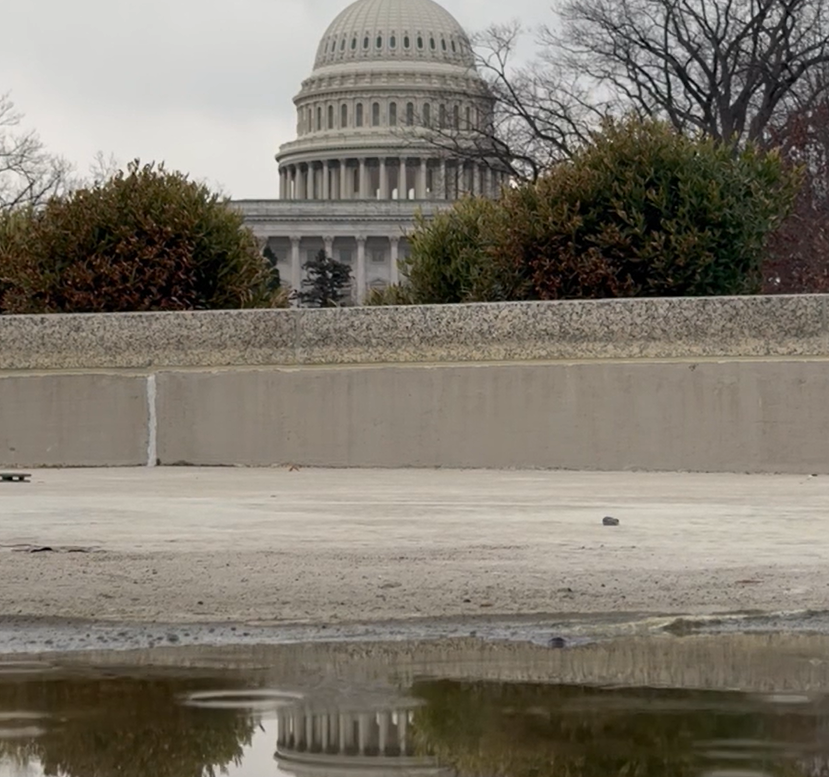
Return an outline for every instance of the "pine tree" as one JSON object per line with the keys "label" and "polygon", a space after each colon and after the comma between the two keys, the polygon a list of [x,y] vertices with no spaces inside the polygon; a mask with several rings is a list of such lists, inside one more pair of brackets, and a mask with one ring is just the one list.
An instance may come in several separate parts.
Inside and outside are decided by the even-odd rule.
{"label": "pine tree", "polygon": [[351,270],[348,265],[327,256],[324,250],[320,250],[313,259],[308,260],[303,266],[307,276],[302,283],[303,290],[296,296],[302,305],[321,308],[328,307],[337,307],[343,304],[348,297],[351,278]]}

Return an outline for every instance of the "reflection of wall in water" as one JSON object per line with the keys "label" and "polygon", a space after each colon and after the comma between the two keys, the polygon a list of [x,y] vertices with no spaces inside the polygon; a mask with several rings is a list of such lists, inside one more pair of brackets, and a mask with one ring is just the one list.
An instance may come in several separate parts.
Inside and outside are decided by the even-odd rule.
{"label": "reflection of wall in water", "polygon": [[299,704],[281,709],[278,714],[278,733],[276,757],[280,770],[303,777],[323,777],[352,774],[395,775],[442,776],[449,773],[438,768],[434,759],[415,756],[411,736],[411,724],[418,702],[402,699],[382,705],[355,707],[336,705],[324,706]]}

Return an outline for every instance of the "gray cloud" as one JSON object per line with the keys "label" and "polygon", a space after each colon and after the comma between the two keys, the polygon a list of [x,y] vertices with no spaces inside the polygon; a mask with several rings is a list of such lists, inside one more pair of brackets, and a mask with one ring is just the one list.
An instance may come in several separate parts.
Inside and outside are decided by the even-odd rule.
{"label": "gray cloud", "polygon": [[[145,0],[129,2],[122,0],[28,0],[12,3],[3,10],[4,37],[0,53],[0,92],[10,91],[19,109],[26,114],[26,125],[37,129],[51,150],[67,157],[83,172],[98,150],[124,161],[134,158],[161,161],[217,185],[235,197],[275,197],[278,179],[273,156],[279,144],[293,138],[295,122],[291,99],[312,67],[317,44],[328,24],[348,0],[200,0]],[[530,26],[550,20],[546,0],[443,0],[443,4],[470,31],[518,18]]]}

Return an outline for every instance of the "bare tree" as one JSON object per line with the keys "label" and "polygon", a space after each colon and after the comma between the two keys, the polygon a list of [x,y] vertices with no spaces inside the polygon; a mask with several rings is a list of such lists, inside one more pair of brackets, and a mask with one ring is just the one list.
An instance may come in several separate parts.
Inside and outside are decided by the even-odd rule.
{"label": "bare tree", "polygon": [[36,132],[23,130],[20,125],[22,117],[15,109],[14,104],[8,95],[0,95],[0,214],[21,206],[38,206],[53,196],[66,190],[70,185],[71,166],[68,162],[47,152]]}
{"label": "bare tree", "polygon": [[829,64],[829,0],[564,0],[559,10],[562,22],[558,33],[546,28],[542,33],[546,61],[582,76],[588,89],[603,91],[616,109],[667,119],[681,131],[699,131],[719,141],[762,140],[770,124],[781,117],[793,103],[811,103],[826,94],[826,79],[813,77]]}
{"label": "bare tree", "polygon": [[[474,107],[469,112],[448,106],[445,115],[418,116],[418,137],[454,158],[481,163],[519,180],[534,180],[553,164],[567,157],[589,134],[590,120],[600,115],[601,107],[589,103],[581,86],[569,73],[551,63],[538,61],[521,67],[514,64],[516,49],[523,31],[519,23],[515,22],[507,25],[495,25],[473,37],[476,78],[470,79],[470,89],[456,96],[460,104]],[[445,92],[435,92],[431,99],[434,106],[447,97]]]}

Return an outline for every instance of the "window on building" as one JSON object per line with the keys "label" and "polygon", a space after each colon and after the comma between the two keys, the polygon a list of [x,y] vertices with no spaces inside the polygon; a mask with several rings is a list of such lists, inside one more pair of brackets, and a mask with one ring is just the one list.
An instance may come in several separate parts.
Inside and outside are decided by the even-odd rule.
{"label": "window on building", "polygon": [[354,50],[356,49],[357,45],[357,39],[358,38],[354,37],[351,42],[351,49]]}
{"label": "window on building", "polygon": [[403,45],[404,49],[409,49],[410,47],[410,39],[408,35],[405,35],[403,39]]}
{"label": "window on building", "polygon": [[321,107],[317,107],[317,116],[316,127],[318,131],[322,129],[322,109]]}
{"label": "window on building", "polygon": [[441,47],[444,52],[447,51],[447,45],[446,40],[442,38],[441,41]]}
{"label": "window on building", "polygon": [[346,264],[351,264],[352,260],[352,251],[349,249],[339,249],[339,262]]}
{"label": "window on building", "polygon": [[344,37],[341,41],[340,46],[340,51],[344,51],[346,44],[346,40]]}
{"label": "window on building", "polygon": [[318,253],[319,253],[319,249],[312,249],[314,250],[308,249],[310,250],[306,250],[306,261],[311,262],[315,260]]}
{"label": "window on building", "polygon": [[467,129],[472,129],[471,116],[471,108],[466,106],[465,113],[465,124]]}
{"label": "window on building", "polygon": [[434,38],[430,36],[430,42],[429,40],[430,48],[433,52],[436,48],[436,43]]}
{"label": "window on building", "polygon": [[329,104],[328,109],[328,129],[330,130],[334,128],[334,106]]}
{"label": "window on building", "polygon": [[380,105],[377,101],[372,104],[372,126],[380,126]]}
{"label": "window on building", "polygon": [[343,104],[341,108],[340,124],[341,128],[346,128],[348,125],[348,110],[347,105]]}
{"label": "window on building", "polygon": [[431,107],[429,103],[425,103],[423,109],[423,125],[427,127],[431,126]]}
{"label": "window on building", "polygon": [[424,44],[422,36],[418,36],[417,39],[417,49],[422,50],[424,46]]}
{"label": "window on building", "polygon": [[453,53],[456,53],[457,49],[456,44],[454,40],[451,40],[451,48]]}
{"label": "window on building", "polygon": [[389,41],[389,45],[390,49],[395,49],[396,47],[396,37],[393,35],[391,35]]}
{"label": "window on building", "polygon": [[363,42],[363,49],[366,50],[369,48],[369,37],[365,35]]}
{"label": "window on building", "polygon": [[385,251],[382,249],[373,249],[371,252],[371,262],[379,264],[385,262]]}
{"label": "window on building", "polygon": [[409,102],[406,107],[406,122],[407,126],[414,126],[414,103]]}
{"label": "window on building", "polygon": [[356,127],[363,127],[363,105],[359,102],[356,107],[355,124]]}
{"label": "window on building", "polygon": [[443,103],[439,107],[439,128],[446,128],[447,124],[446,107]]}
{"label": "window on building", "polygon": [[381,49],[383,44],[383,39],[381,35],[378,35],[376,39],[376,47],[377,49]]}
{"label": "window on building", "polygon": [[453,106],[453,126],[455,130],[459,129],[460,125],[460,110],[458,105]]}
{"label": "window on building", "polygon": [[391,102],[389,105],[389,126],[397,126],[397,107],[396,102]]}

